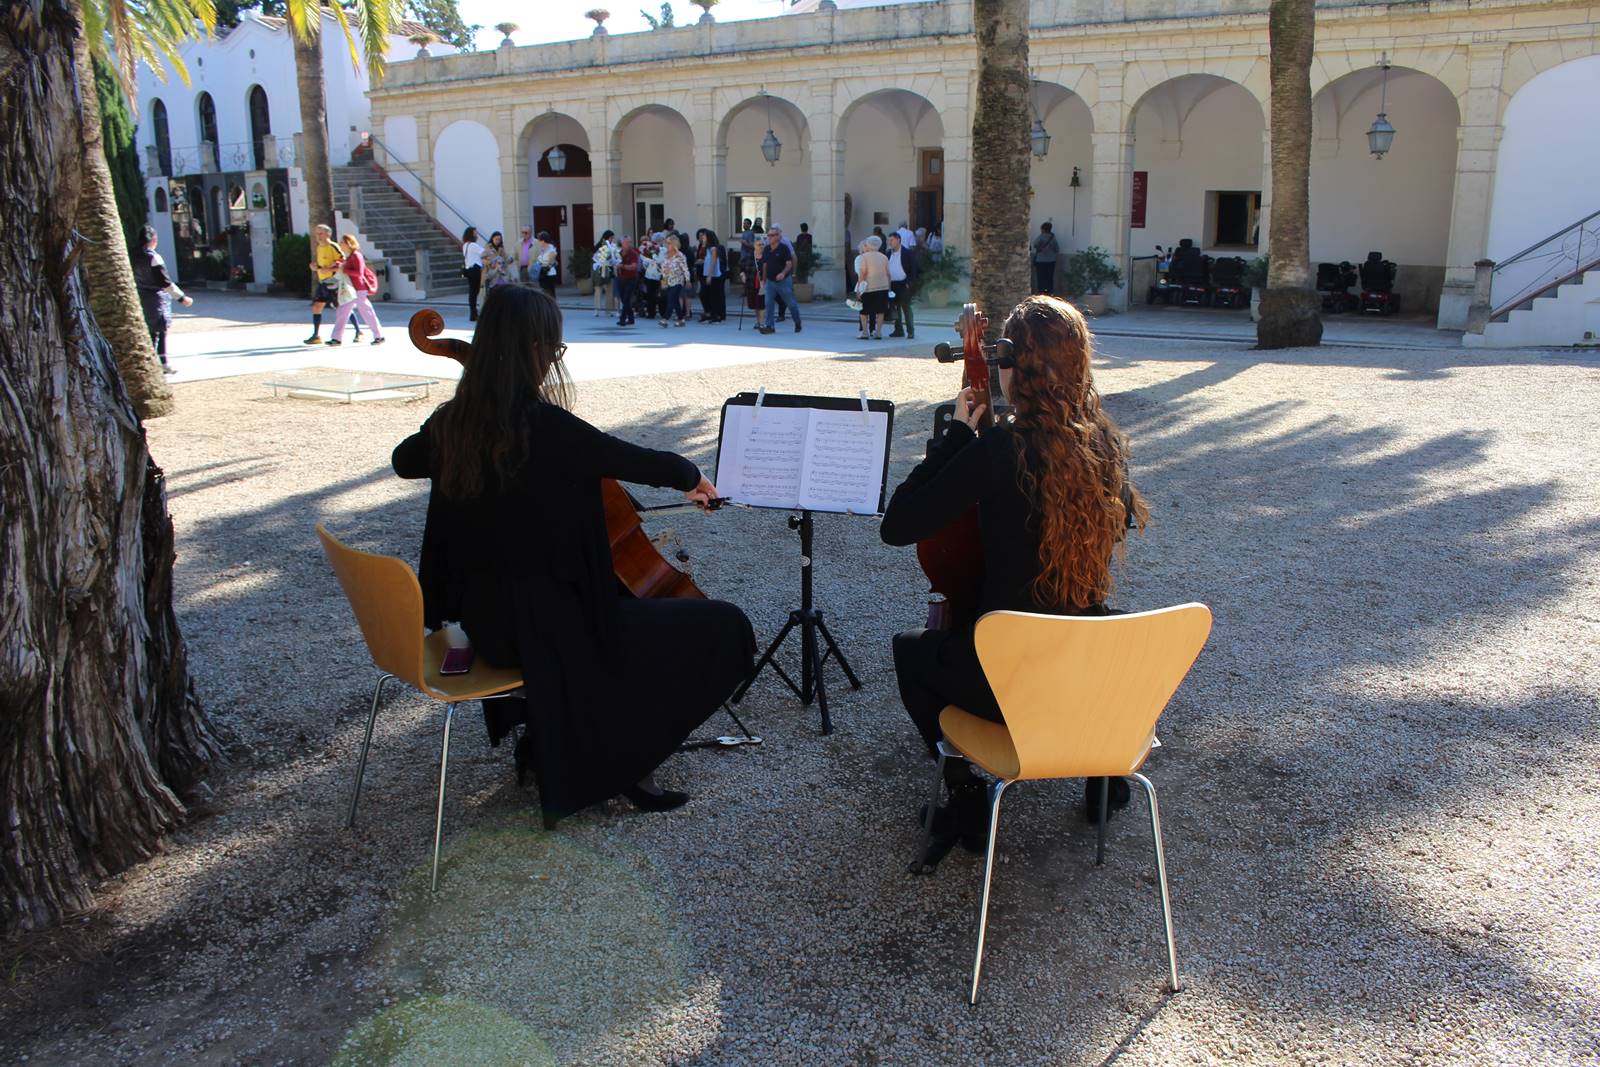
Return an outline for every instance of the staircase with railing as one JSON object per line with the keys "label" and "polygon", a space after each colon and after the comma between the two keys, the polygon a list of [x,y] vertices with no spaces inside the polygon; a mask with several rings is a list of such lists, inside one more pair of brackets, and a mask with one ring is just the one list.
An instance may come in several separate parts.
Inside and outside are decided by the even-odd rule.
{"label": "staircase with railing", "polygon": [[439,224],[375,157],[373,146],[383,150],[387,162],[405,171],[447,209],[461,213],[404,162],[397,163],[378,138],[370,136],[370,144],[357,149],[349,165],[332,167],[336,209],[351,219],[372,247],[381,252],[391,271],[399,270],[429,301],[465,293],[466,286],[461,274],[462,259],[460,237]]}
{"label": "staircase with railing", "polygon": [[1600,211],[1596,211],[1500,262],[1479,264],[1489,275],[1486,296],[1491,306],[1479,314],[1481,329],[1470,328],[1463,341],[1471,347],[1567,346],[1599,343],[1600,333]]}

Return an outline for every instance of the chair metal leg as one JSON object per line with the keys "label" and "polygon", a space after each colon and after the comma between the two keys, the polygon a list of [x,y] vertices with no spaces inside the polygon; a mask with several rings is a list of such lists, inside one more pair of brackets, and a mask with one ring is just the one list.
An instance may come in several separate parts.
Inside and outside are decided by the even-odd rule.
{"label": "chair metal leg", "polygon": [[1142,784],[1149,799],[1151,827],[1153,838],[1169,958],[1170,978],[1170,987],[1173,992],[1181,991],[1178,969],[1174,931],[1156,791],[1150,780],[1140,773],[1134,773],[1132,777]]}
{"label": "chair metal leg", "polygon": [[1108,815],[1109,791],[1109,778],[1102,776],[1099,801],[1099,816],[1097,826],[1097,845],[1095,866],[1100,866],[1104,865],[1105,834]]}
{"label": "chair metal leg", "polygon": [[1010,783],[1005,780],[998,780],[990,786],[990,801],[991,813],[979,917],[977,941],[972,983],[969,999],[970,1004],[976,1004],[985,944],[990,891],[1001,799],[1004,791]]}
{"label": "chair metal leg", "polygon": [[374,729],[376,715],[379,707],[384,686],[393,676],[386,673],[379,678],[374,690],[368,722],[366,726],[364,740],[355,776],[346,827],[353,828],[364,774],[364,770],[368,757]]}
{"label": "chair metal leg", "polygon": [[913,872],[918,869],[932,842],[932,826],[947,758],[947,754],[941,744],[931,785],[926,809],[924,813],[922,838],[918,853],[912,864]]}
{"label": "chair metal leg", "polygon": [[451,703],[446,705],[446,719],[443,734],[441,758],[432,871],[431,892],[436,892],[437,887],[442,835],[442,823],[445,795],[449,745],[451,728],[457,704]]}

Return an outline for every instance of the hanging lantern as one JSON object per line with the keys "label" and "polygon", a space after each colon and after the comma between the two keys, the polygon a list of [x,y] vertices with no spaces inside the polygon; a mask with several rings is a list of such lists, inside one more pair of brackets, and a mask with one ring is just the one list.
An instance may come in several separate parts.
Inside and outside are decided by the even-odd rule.
{"label": "hanging lantern", "polygon": [[1367,133],[1370,153],[1379,160],[1391,150],[1396,131],[1386,117],[1386,94],[1387,72],[1390,66],[1385,52],[1381,61],[1383,70],[1380,103],[1380,111]]}
{"label": "hanging lantern", "polygon": [[774,165],[779,161],[782,145],[772,129],[771,108],[770,97],[763,87],[759,94],[767,98],[768,128],[761,144],[761,151],[763,156],[770,165]]}
{"label": "hanging lantern", "polygon": [[1034,156],[1041,159],[1047,155],[1051,139],[1041,120],[1036,117],[1032,125],[1029,138],[1031,149]]}
{"label": "hanging lantern", "polygon": [[546,158],[551,172],[558,175],[564,172],[567,160],[565,154],[559,145],[554,145],[549,151]]}

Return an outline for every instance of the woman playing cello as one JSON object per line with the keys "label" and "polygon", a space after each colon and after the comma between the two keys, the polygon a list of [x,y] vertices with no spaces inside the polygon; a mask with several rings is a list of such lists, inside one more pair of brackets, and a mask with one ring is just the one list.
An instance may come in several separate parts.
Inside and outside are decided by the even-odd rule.
{"label": "woman playing cello", "polygon": [[[1018,304],[1004,323],[999,372],[1002,391],[1013,405],[1010,416],[979,437],[974,434],[983,413],[968,387],[956,400],[956,416],[944,438],[894,493],[881,524],[881,538],[890,545],[907,545],[929,538],[977,504],[981,529],[984,572],[979,604],[947,630],[914,630],[895,637],[892,651],[903,702],[931,754],[940,738],[939,713],[950,703],[997,722],[1002,716],[975,653],[973,632],[979,615],[1001,609],[1077,615],[1104,613],[1113,584],[1109,563],[1130,525],[1144,526],[1148,509],[1127,478],[1127,442],[1102,407],[1091,377],[1092,338],[1084,318],[1072,305],[1052,297],[1034,296]],[[935,863],[956,840],[978,851],[984,846],[988,825],[983,783],[965,760],[946,762],[946,783],[952,802],[934,814],[935,841],[924,864]],[[1085,794],[1099,801],[1098,781]]]}
{"label": "woman playing cello", "polygon": [[419,569],[428,626],[459,619],[477,654],[496,666],[520,666],[528,694],[531,725],[517,751],[519,773],[535,773],[547,826],[588,805],[622,793],[643,810],[668,810],[688,798],[655,786],[652,772],[748,676],[755,648],[750,624],[738,606],[706,599],[628,599],[619,595],[602,500],[602,478],[673,487],[704,507],[717,497],[716,489],[690,461],[672,453],[641,448],[603,433],[566,410],[571,390],[563,368],[562,318],[554,300],[541,291],[508,284],[490,291],[456,393],[393,452],[393,467],[401,477],[432,479]]}

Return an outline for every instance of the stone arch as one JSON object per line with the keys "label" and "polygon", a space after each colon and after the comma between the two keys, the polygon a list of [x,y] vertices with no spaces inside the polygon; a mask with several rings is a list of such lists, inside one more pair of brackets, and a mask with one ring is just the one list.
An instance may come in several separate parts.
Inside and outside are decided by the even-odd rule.
{"label": "stone arch", "polygon": [[666,94],[666,99],[617,104],[621,114],[610,126],[610,152],[614,227],[620,233],[633,235],[642,229],[652,229],[666,219],[672,219],[679,230],[692,230],[696,224],[695,135],[685,94]]}
{"label": "stone arch", "polygon": [[[517,225],[549,230],[558,249],[566,250],[581,244],[592,247],[595,238],[593,173],[591,167],[575,165],[581,157],[586,164],[591,147],[590,134],[573,114],[552,108],[529,119],[522,127],[515,147],[515,165]],[[570,159],[560,177],[539,165],[558,144]]]}
{"label": "stone arch", "polygon": [[[1361,261],[1369,251],[1379,251],[1400,266],[1396,284],[1408,311],[1436,310],[1444,279],[1458,149],[1459,108],[1452,88],[1428,72],[1393,65],[1386,75],[1377,64],[1354,70],[1326,83],[1313,98],[1313,145],[1310,172],[1310,251],[1313,262]],[[1397,131],[1391,152],[1381,161],[1370,154],[1366,133],[1382,106]]]}
{"label": "stone arch", "polygon": [[1051,221],[1063,253],[1089,244],[1089,223],[1094,167],[1093,144],[1094,120],[1090,103],[1067,87],[1054,82],[1034,80],[1030,96],[1032,111],[1050,136],[1047,153],[1043,158],[1031,157],[1030,180],[1032,191],[1029,233],[1034,235],[1043,221]]}
{"label": "stone arch", "polygon": [[161,174],[165,176],[173,175],[173,158],[167,107],[161,99],[157,98],[152,101],[150,108],[154,142]]}
{"label": "stone arch", "polygon": [[1270,87],[1267,57],[1263,55],[1221,59],[1179,57],[1163,60],[1141,60],[1125,65],[1122,98],[1125,102],[1124,128],[1130,127],[1135,115],[1153,94],[1174,82],[1193,77],[1210,78],[1232,83],[1241,88],[1253,98],[1260,116],[1266,116],[1270,103]]}
{"label": "stone arch", "polygon": [[271,134],[270,103],[265,89],[259,84],[252,84],[246,92],[246,111],[249,122],[252,156],[256,170],[278,165],[275,159],[269,160],[266,155],[263,138]]}
{"label": "stone arch", "polygon": [[[1486,254],[1490,259],[1505,260],[1538,241],[1565,229],[1600,208],[1595,199],[1593,176],[1600,165],[1600,121],[1591,108],[1574,107],[1572,103],[1600,95],[1600,55],[1593,54],[1558,63],[1521,82],[1505,107],[1490,208]],[[1494,299],[1497,303],[1535,279],[1545,264],[1520,267],[1514,264],[1496,275]],[[1600,246],[1600,218],[1587,222],[1582,248],[1570,241],[1572,254],[1587,261],[1595,257],[1586,249]]]}
{"label": "stone arch", "polygon": [[851,197],[852,209],[846,246],[852,246],[878,226],[890,231],[905,219],[915,228],[943,224],[945,197],[943,155],[946,132],[941,113],[928,94],[911,89],[883,87],[853,94],[839,113],[838,137],[844,148],[843,171],[845,193]]}
{"label": "stone arch", "polygon": [[[764,223],[779,222],[791,236],[803,221],[815,227],[813,214],[810,122],[801,108],[783,95],[736,89],[718,92],[719,105],[725,95],[729,102],[721,108],[716,130],[715,230],[725,239],[734,233],[742,220],[734,215],[762,215]],[[769,128],[780,144],[777,163],[767,162],[761,148]],[[735,196],[767,200],[764,208],[741,201],[739,210],[734,207]]]}
{"label": "stone arch", "polygon": [[[1143,227],[1137,214],[1130,217],[1130,248],[1135,257],[1151,254],[1154,244],[1170,245],[1185,238],[1228,255],[1249,256],[1264,247],[1264,213],[1268,192],[1264,187],[1265,110],[1260,95],[1247,84],[1203,69],[1146,86],[1138,94],[1126,121],[1133,140],[1133,172],[1146,174]],[[1233,63],[1230,69],[1255,78],[1255,68]]]}
{"label": "stone arch", "polygon": [[489,127],[473,119],[458,119],[443,126],[433,143],[430,157],[434,165],[434,183],[440,201],[435,210],[436,217],[448,229],[459,234],[469,225],[477,227],[485,239],[495,230],[504,230],[499,143]]}

